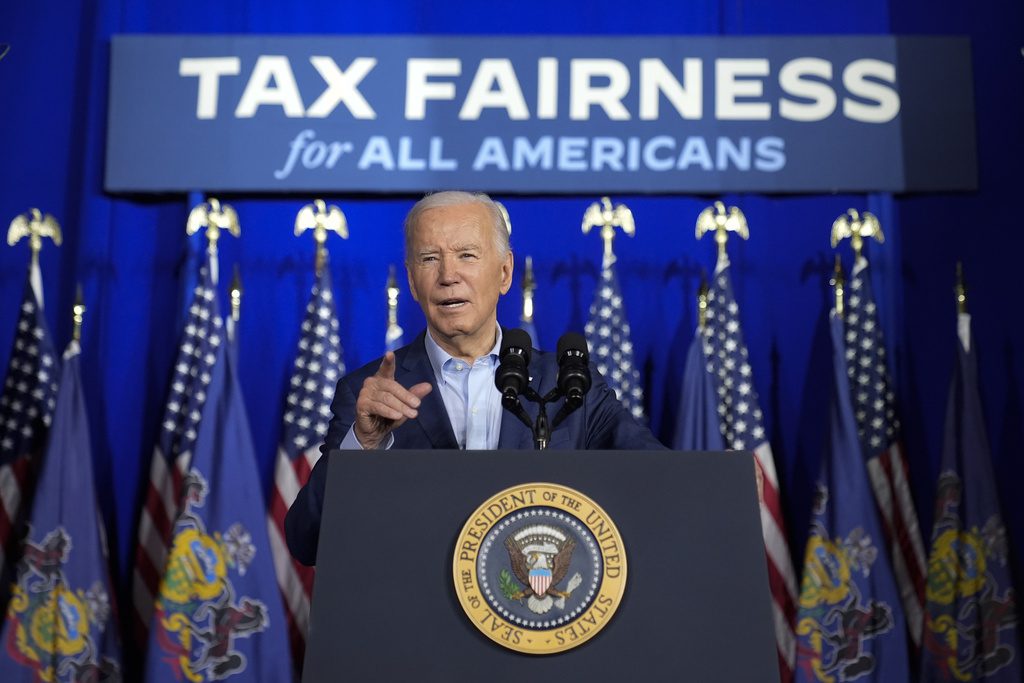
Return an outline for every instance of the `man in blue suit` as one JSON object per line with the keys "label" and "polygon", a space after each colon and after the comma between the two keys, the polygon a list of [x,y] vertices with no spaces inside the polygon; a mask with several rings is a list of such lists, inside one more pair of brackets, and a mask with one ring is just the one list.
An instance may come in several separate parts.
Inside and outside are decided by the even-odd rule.
{"label": "man in blue suit", "polygon": [[[413,207],[404,222],[406,263],[410,291],[423,310],[428,329],[408,345],[345,376],[340,381],[331,407],[333,414],[319,460],[286,516],[286,536],[292,555],[308,566],[315,562],[329,454],[338,449],[529,449],[534,446],[530,430],[512,415],[505,415],[494,379],[503,334],[496,317],[497,300],[510,289],[514,264],[506,225],[496,204],[486,195],[461,192],[442,192],[426,196]],[[549,447],[557,449],[660,449],[665,447],[623,407],[593,365],[593,383],[582,406],[552,432]],[[530,368],[532,387],[542,395],[556,385],[557,365],[554,355],[535,351]],[[532,419],[536,417],[537,406],[526,404]]]}

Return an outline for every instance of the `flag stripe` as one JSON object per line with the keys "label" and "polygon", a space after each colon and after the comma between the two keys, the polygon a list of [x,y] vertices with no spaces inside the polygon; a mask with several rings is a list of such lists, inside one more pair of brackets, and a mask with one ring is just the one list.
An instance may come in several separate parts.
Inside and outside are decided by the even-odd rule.
{"label": "flag stripe", "polygon": [[286,612],[295,668],[301,670],[306,636],[309,626],[309,607],[314,574],[312,569],[301,565],[292,558],[286,544],[284,523],[287,512],[320,456],[319,446],[326,431],[331,414],[329,403],[338,380],[344,372],[337,319],[330,285],[329,268],[322,267],[313,285],[306,308],[286,402],[281,440],[275,465],[274,489],[270,497],[267,513],[274,564]]}
{"label": "flag stripe", "polygon": [[913,575],[908,567],[906,549],[906,525],[900,517],[900,510],[894,510],[892,493],[893,489],[886,469],[887,459],[884,454],[867,461],[867,469],[880,513],[880,521],[889,544],[893,569],[903,604],[908,628],[915,646],[919,646],[923,622],[923,612],[918,590],[923,593],[923,582]]}
{"label": "flag stripe", "polygon": [[198,427],[206,400],[217,350],[222,345],[223,323],[218,313],[212,275],[213,261],[208,253],[194,290],[176,359],[169,393],[158,438],[151,457],[148,488],[138,527],[135,570],[133,577],[133,591],[136,629],[135,634],[141,648],[148,642],[148,631],[166,560],[173,526],[177,518],[184,474],[190,467]]}
{"label": "flag stripe", "polygon": [[781,676],[783,681],[791,680],[795,658],[795,633],[792,626],[797,592],[795,573],[789,551],[781,505],[778,481],[772,450],[765,436],[763,421],[739,318],[739,309],[732,292],[728,258],[722,258],[717,265],[714,279],[708,293],[706,323],[703,329],[704,352],[708,371],[716,384],[718,418],[724,445],[733,450],[753,450],[758,479],[759,508],[769,577]]}
{"label": "flag stripe", "polygon": [[899,446],[899,428],[886,358],[884,339],[872,293],[868,260],[861,255],[857,259],[851,274],[847,311],[844,322],[845,356],[852,404],[862,455],[867,463],[870,485],[879,515],[881,528],[889,551],[909,633],[915,647],[920,647],[923,624],[923,606],[926,569],[924,547],[907,477],[907,468]]}
{"label": "flag stripe", "polygon": [[900,544],[906,554],[915,561],[920,570],[917,575],[919,594],[923,594],[924,586],[924,576],[926,565],[926,555],[923,544],[921,531],[916,513],[910,493],[908,474],[909,469],[902,453],[902,448],[898,443],[894,443],[889,450],[885,452],[891,461],[889,467],[891,479],[894,483],[894,490],[896,494],[896,508],[899,512],[903,523],[901,529]]}

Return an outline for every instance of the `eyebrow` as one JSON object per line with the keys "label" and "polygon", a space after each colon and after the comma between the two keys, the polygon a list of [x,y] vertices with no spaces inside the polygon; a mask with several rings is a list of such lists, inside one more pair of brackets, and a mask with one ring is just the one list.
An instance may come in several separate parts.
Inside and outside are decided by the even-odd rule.
{"label": "eyebrow", "polygon": [[[456,244],[448,251],[456,253],[481,249],[481,245],[477,243]],[[416,256],[421,256],[435,254],[437,254],[444,250],[437,247],[428,247],[417,252]]]}

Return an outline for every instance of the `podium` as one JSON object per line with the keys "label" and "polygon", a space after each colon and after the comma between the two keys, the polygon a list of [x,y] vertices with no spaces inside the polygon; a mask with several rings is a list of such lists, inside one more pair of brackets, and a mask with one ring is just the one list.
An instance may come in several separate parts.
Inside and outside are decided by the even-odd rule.
{"label": "podium", "polygon": [[[683,453],[667,451],[423,451],[331,452],[303,681],[522,681],[526,680],[768,682],[779,680],[766,563],[760,525],[753,460],[751,453]],[[491,641],[472,623],[458,601],[452,568],[457,538],[472,513],[497,492],[525,482],[551,482],[577,490],[597,503],[617,525],[628,562],[628,576],[619,608],[600,632],[579,647],[555,654],[535,655],[511,651]]]}

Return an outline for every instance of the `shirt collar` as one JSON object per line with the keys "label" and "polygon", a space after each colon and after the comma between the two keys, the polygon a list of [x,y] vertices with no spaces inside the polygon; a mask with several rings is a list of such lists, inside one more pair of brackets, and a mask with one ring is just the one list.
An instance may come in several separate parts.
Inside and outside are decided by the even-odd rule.
{"label": "shirt collar", "polygon": [[[439,386],[445,383],[442,372],[445,364],[455,359],[454,357],[437,344],[433,339],[428,328],[425,334],[425,346],[427,355],[435,376],[435,380]],[[495,344],[487,355],[494,359],[498,358],[502,341],[502,330],[500,325],[497,325],[497,331]]]}

